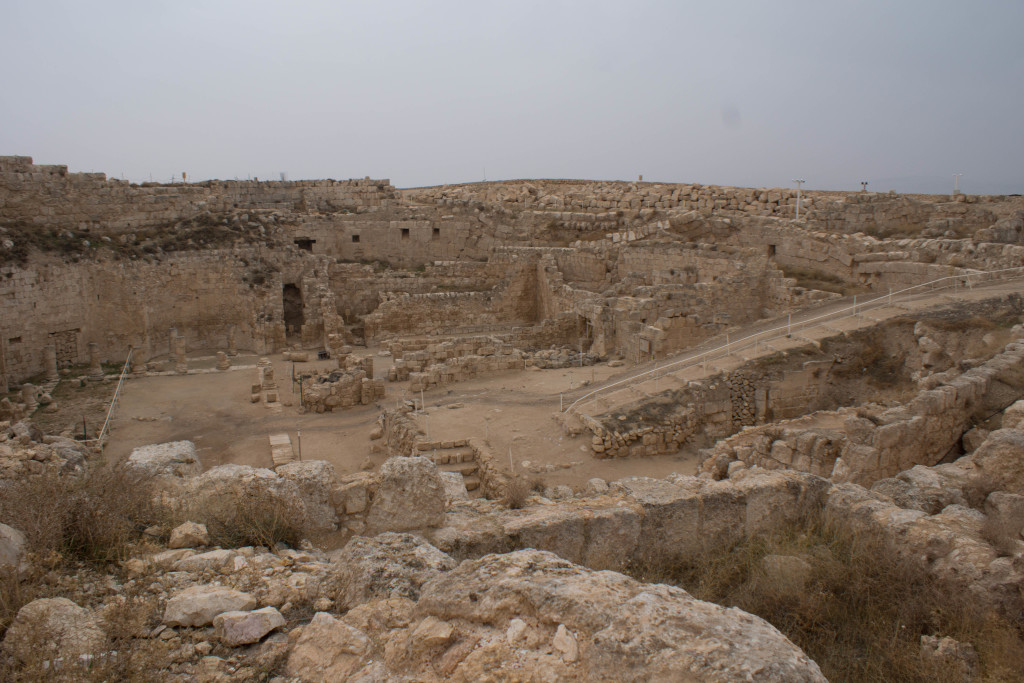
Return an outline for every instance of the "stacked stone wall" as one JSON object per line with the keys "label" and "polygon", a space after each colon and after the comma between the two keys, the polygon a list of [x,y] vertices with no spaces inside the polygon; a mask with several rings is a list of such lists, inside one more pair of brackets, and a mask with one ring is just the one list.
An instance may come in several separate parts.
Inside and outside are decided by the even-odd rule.
{"label": "stacked stone wall", "polygon": [[328,212],[385,209],[395,202],[395,191],[388,180],[236,181],[209,181],[193,184],[151,184],[135,185],[123,180],[109,179],[103,173],[69,173],[66,166],[34,165],[30,157],[0,157],[0,221],[19,222],[58,228],[96,227],[99,233],[117,234],[140,228],[161,225],[206,212],[222,212],[234,209],[274,209],[291,213]]}
{"label": "stacked stone wall", "polygon": [[75,364],[87,361],[87,343],[97,342],[102,359],[122,363],[131,344],[146,358],[170,353],[172,330],[185,339],[187,349],[227,349],[229,331],[234,327],[237,346],[263,352],[284,343],[280,272],[272,273],[269,280],[260,286],[249,286],[247,277],[259,257],[255,249],[243,248],[224,251],[184,252],[165,257],[160,263],[137,261],[62,263],[37,263],[28,268],[12,265],[0,266],[0,297],[4,310],[2,329],[6,350],[5,362],[8,376],[18,381],[43,370],[42,348],[58,340],[74,356],[66,360]]}

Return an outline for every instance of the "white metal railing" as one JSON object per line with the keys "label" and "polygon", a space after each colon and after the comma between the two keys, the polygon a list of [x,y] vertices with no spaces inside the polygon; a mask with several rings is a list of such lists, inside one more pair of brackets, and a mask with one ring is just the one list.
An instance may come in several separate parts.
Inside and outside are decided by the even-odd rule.
{"label": "white metal railing", "polygon": [[763,330],[736,340],[729,340],[727,334],[725,344],[703,352],[691,354],[644,372],[595,389],[580,397],[561,412],[567,414],[572,411],[579,415],[578,407],[596,400],[598,395],[610,390],[650,379],[657,379],[670,373],[706,363],[710,360],[723,358],[752,346],[756,349],[757,345],[792,335],[794,331],[805,331],[823,325],[827,322],[836,322],[864,314],[868,310],[890,306],[899,299],[906,299],[924,292],[950,288],[955,292],[960,285],[968,289],[982,284],[1002,281],[1024,276],[1024,266],[990,271],[963,269],[967,272],[941,278],[895,291],[861,302],[854,296],[853,305],[801,321],[793,322],[791,313],[786,325]]}
{"label": "white metal railing", "polygon": [[89,439],[85,442],[96,442],[101,444],[109,432],[109,427],[125,381],[127,374],[129,370],[134,349],[130,347],[128,353],[125,363],[120,374],[118,382],[99,435],[94,439]]}

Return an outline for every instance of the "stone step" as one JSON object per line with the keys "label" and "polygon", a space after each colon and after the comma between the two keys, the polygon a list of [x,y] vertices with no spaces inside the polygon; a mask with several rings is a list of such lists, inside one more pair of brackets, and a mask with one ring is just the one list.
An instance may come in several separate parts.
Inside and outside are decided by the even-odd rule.
{"label": "stone step", "polygon": [[478,465],[474,462],[466,462],[464,463],[441,465],[438,468],[443,471],[452,472],[457,472],[466,477],[470,476],[478,471]]}
{"label": "stone step", "polygon": [[465,479],[465,483],[467,490],[471,492],[479,489],[480,485],[480,479],[476,476],[466,476]]}

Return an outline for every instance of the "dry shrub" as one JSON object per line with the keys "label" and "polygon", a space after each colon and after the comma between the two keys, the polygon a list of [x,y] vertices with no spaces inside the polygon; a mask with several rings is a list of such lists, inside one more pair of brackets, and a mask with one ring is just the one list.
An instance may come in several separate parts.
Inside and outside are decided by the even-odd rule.
{"label": "dry shrub", "polygon": [[296,548],[308,534],[308,518],[302,502],[290,496],[280,495],[267,487],[254,482],[249,482],[239,486],[228,494],[209,498],[191,511],[190,518],[207,526],[211,544],[227,547],[260,546],[272,548],[279,543]]}
{"label": "dry shrub", "polygon": [[519,509],[523,507],[532,490],[531,483],[528,479],[522,476],[517,476],[509,480],[506,486],[505,492],[501,502],[509,509]]}
{"label": "dry shrub", "polygon": [[138,533],[155,519],[151,493],[151,480],[141,473],[122,467],[103,466],[91,469],[79,476],[62,476],[52,472],[11,483],[6,486],[0,499],[0,519],[25,534],[27,551],[37,558],[54,564],[76,560],[97,564],[116,562],[127,558],[133,541]]}
{"label": "dry shrub", "polygon": [[[937,634],[975,645],[987,680],[1013,680],[1014,672],[1024,671],[1024,625],[973,601],[967,591],[936,582],[921,565],[899,555],[882,539],[858,535],[838,525],[818,522],[801,529],[789,529],[773,536],[750,539],[728,548],[712,548],[682,562],[631,567],[630,573],[642,580],[675,583],[696,597],[751,612],[769,621],[817,662],[830,681],[963,681],[963,676],[955,662],[935,663],[920,655],[920,636]],[[771,580],[762,569],[761,560],[768,554],[797,555],[811,566],[802,589],[794,590],[788,580]]]}

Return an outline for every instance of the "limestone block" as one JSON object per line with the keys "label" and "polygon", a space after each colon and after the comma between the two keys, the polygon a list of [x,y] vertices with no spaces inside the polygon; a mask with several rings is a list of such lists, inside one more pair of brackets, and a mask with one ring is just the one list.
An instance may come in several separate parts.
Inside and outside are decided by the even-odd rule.
{"label": "limestone block", "polygon": [[370,600],[400,597],[416,599],[424,584],[456,566],[453,559],[417,536],[404,533],[385,532],[372,538],[358,536],[353,538],[341,549],[330,554],[332,566],[331,578],[339,588],[337,600],[339,608],[350,608]]}
{"label": "limestone block", "polygon": [[286,675],[311,683],[327,683],[346,680],[363,665],[373,646],[366,634],[325,612],[317,612],[307,626],[302,628],[289,655],[286,666]]}
{"label": "limestone block", "polygon": [[385,531],[401,531],[440,526],[444,521],[445,496],[444,487],[435,464],[425,457],[400,457],[388,459],[382,467],[380,483],[366,520],[370,534]]}
{"label": "limestone block", "polygon": [[144,446],[133,449],[128,460],[128,466],[139,469],[153,476],[160,477],[176,478],[180,479],[194,477],[202,472],[202,465],[196,451],[195,444],[190,441],[178,441]]}
{"label": "limestone block", "polygon": [[7,630],[3,643],[7,653],[22,661],[38,660],[40,655],[72,661],[81,655],[95,655],[103,652],[106,639],[99,620],[90,611],[65,598],[45,598],[31,601],[20,609]]}
{"label": "limestone block", "polygon": [[5,524],[0,523],[0,569],[11,568],[15,569],[19,567],[23,560],[25,552],[25,537],[21,532]]}
{"label": "limestone block", "polygon": [[192,522],[186,522],[172,530],[168,544],[168,549],[192,548],[209,544],[209,537],[207,529],[205,525]]}
{"label": "limestone block", "polygon": [[276,608],[267,606],[261,609],[250,611],[232,611],[219,614],[213,619],[214,634],[225,646],[232,647],[259,642],[267,634],[285,624],[285,619]]}
{"label": "limestone block", "polygon": [[225,612],[253,610],[256,606],[256,600],[250,594],[219,586],[196,585],[185,589],[168,600],[163,617],[163,623],[172,626],[184,626],[201,627],[211,624],[216,616]]}

